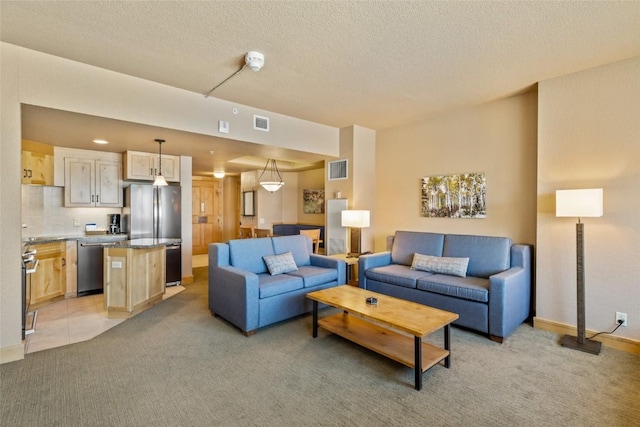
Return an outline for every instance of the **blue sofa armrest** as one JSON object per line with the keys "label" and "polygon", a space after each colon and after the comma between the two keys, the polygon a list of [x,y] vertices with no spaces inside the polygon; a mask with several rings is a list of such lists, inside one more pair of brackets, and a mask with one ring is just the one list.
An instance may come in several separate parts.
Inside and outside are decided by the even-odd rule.
{"label": "blue sofa armrest", "polygon": [[360,256],[358,262],[358,273],[359,279],[358,286],[364,289],[367,289],[366,282],[365,271],[370,268],[378,267],[387,265],[391,264],[391,251],[384,251],[386,252],[381,252],[370,254]]}
{"label": "blue sofa armrest", "polygon": [[220,261],[218,265],[209,263],[209,307],[212,313],[219,315],[240,328],[246,333],[258,329],[259,319],[259,295],[258,276],[248,271],[231,266],[220,255],[225,252],[225,245],[220,245],[216,248],[210,247],[209,257],[210,261]]}
{"label": "blue sofa armrest", "polygon": [[500,273],[490,276],[489,331],[490,335],[498,337],[507,337],[525,320],[529,317],[531,297],[531,247],[527,245],[513,245],[511,251],[511,268]]}

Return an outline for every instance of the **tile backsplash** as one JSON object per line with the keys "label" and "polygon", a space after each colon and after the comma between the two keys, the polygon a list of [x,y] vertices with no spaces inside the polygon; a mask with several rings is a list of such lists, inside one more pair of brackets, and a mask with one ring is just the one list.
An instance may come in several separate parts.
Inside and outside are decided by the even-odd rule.
{"label": "tile backsplash", "polygon": [[[32,237],[70,235],[84,235],[84,224],[89,223],[96,223],[98,228],[108,228],[108,214],[122,213],[122,208],[64,208],[64,187],[26,185],[22,184],[22,223],[28,226],[22,229],[22,238]],[[80,226],[74,226],[76,220]]]}

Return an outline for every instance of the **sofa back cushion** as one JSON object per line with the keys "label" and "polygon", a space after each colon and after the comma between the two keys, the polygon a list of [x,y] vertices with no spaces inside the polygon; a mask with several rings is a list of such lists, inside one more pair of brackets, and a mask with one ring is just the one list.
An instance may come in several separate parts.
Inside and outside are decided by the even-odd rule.
{"label": "sofa back cushion", "polygon": [[443,248],[445,235],[439,233],[400,231],[396,231],[391,250],[391,257],[392,263],[411,266],[414,254],[417,253],[424,255],[439,256],[443,256]]}
{"label": "sofa back cushion", "polygon": [[257,238],[229,240],[229,261],[232,266],[252,272],[256,274],[267,273],[267,268],[263,258],[265,256],[275,255],[270,236],[266,238]]}
{"label": "sofa back cushion", "polygon": [[299,267],[309,265],[311,264],[310,255],[312,252],[312,241],[306,235],[293,235],[289,236],[280,236],[272,238],[273,248],[276,254],[281,254],[287,252],[291,252],[297,266]]}
{"label": "sofa back cushion", "polygon": [[510,266],[510,251],[512,244],[511,239],[504,237],[466,235],[446,234],[444,241],[444,246],[442,255],[446,257],[468,257],[469,261],[466,275],[483,278],[487,278],[492,275],[508,269]]}

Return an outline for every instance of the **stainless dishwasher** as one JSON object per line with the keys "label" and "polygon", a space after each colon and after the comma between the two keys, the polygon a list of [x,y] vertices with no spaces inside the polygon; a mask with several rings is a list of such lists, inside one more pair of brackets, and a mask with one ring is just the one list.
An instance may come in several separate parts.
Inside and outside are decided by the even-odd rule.
{"label": "stainless dishwasher", "polygon": [[115,242],[96,242],[78,241],[77,266],[77,297],[88,295],[102,293],[103,291],[103,247],[115,245]]}

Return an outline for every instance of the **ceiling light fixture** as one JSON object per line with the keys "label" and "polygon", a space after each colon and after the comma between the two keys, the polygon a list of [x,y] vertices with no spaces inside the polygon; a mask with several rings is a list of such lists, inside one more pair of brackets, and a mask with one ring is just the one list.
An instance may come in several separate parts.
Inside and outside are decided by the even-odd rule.
{"label": "ceiling light fixture", "polygon": [[256,51],[250,51],[245,54],[245,63],[242,67],[213,88],[207,93],[203,96],[206,98],[210,97],[213,92],[218,88],[245,69],[248,66],[252,71],[257,72],[264,66],[265,60],[264,54]]}
{"label": "ceiling light fixture", "polygon": [[94,139],[91,141],[97,144],[108,144],[108,141],[107,140],[99,139]]}
{"label": "ceiling light fixture", "polygon": [[[258,179],[261,186],[266,190],[272,193],[278,191],[284,184],[281,176],[274,159],[268,159],[266,164],[261,174]],[[269,167],[269,174],[268,179],[263,180],[263,176]]]}
{"label": "ceiling light fixture", "polygon": [[161,145],[166,141],[162,139],[155,139],[155,140],[159,145],[159,163],[158,174],[155,178],[155,180],[153,184],[155,186],[167,186],[168,184],[166,180],[162,174],[161,165],[161,156],[162,158]]}

